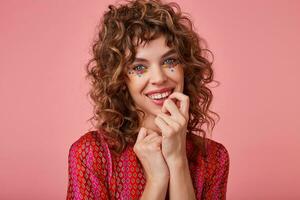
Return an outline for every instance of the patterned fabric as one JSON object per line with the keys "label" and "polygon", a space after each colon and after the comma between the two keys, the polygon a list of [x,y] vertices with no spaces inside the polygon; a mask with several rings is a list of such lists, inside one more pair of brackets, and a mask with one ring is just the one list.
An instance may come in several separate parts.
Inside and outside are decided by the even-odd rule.
{"label": "patterned fabric", "polygon": [[[144,189],[146,183],[146,179],[144,175],[142,166],[139,161],[131,146],[128,146],[120,156],[115,156],[111,153],[103,136],[95,131],[90,131],[83,135],[81,138],[71,145],[69,152],[69,180],[67,194],[67,200],[88,200],[105,200],[109,199],[113,200],[118,199],[128,200],[140,198]],[[229,156],[225,147],[221,144],[206,138],[207,142],[207,157],[205,160],[199,153],[196,162],[190,162],[189,158],[193,149],[193,143],[187,138],[187,156],[189,163],[190,172],[197,199],[204,199],[213,200],[226,199],[226,191],[229,168]],[[168,199],[168,193],[166,199]]]}

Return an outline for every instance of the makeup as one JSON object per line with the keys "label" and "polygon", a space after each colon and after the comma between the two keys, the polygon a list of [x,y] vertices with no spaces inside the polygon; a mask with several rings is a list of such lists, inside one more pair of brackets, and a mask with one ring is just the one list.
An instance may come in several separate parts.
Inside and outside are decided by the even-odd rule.
{"label": "makeup", "polygon": [[174,58],[170,58],[166,60],[168,62],[162,65],[163,68],[167,68],[172,72],[176,71],[175,70],[175,68],[179,63],[180,62],[176,59]]}

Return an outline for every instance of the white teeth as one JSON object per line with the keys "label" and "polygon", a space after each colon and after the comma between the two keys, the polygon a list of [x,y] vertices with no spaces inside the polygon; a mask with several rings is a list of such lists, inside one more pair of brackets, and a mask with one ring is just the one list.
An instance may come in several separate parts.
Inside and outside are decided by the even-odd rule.
{"label": "white teeth", "polygon": [[166,91],[168,92],[161,93],[157,93],[149,95],[147,96],[152,99],[157,99],[155,100],[165,98],[171,94],[171,91]]}

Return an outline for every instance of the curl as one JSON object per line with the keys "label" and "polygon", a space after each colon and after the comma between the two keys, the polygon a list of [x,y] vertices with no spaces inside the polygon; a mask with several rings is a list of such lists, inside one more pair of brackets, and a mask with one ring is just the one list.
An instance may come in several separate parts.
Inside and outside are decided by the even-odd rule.
{"label": "curl", "polygon": [[118,6],[109,5],[109,10],[105,12],[99,26],[99,31],[92,45],[93,55],[86,66],[86,78],[90,80],[91,88],[88,94],[92,100],[93,104],[93,115],[89,120],[97,130],[104,130],[105,136],[113,151],[118,154],[123,151],[126,146],[134,144],[140,125],[139,116],[146,114],[136,108],[127,88],[125,82],[127,78],[126,67],[134,60],[136,53],[136,48],[139,44],[148,42],[162,35],[165,36],[167,45],[175,49],[184,68],[184,93],[190,97],[190,118],[188,124],[188,137],[194,137],[195,135],[200,135],[201,140],[192,140],[205,156],[205,138],[207,132],[211,132],[215,125],[215,115],[219,118],[218,114],[210,110],[211,103],[213,99],[213,95],[207,84],[214,82],[214,75],[212,67],[212,63],[208,59],[207,53],[213,54],[206,46],[205,40],[200,37],[194,30],[193,23],[186,14],[182,12],[178,4],[174,2],[168,3],[163,3],[159,0],[129,0],[125,3]]}

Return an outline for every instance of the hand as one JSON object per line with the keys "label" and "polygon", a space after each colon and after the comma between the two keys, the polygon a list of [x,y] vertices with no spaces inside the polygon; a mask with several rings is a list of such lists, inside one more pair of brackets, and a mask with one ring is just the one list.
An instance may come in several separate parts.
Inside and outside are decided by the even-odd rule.
{"label": "hand", "polygon": [[[161,129],[162,135],[162,152],[165,159],[169,167],[171,163],[179,161],[184,161],[186,158],[186,137],[187,125],[189,118],[189,97],[183,94],[178,92],[173,92],[169,97],[164,103],[162,108],[162,112],[155,117],[155,124]],[[178,100],[179,108],[177,106],[171,99]]]}
{"label": "hand", "polygon": [[148,130],[142,127],[139,132],[137,138],[136,142],[133,148],[134,151],[141,162],[145,172],[147,181],[158,183],[166,182],[166,179],[168,182],[169,174],[169,170],[165,160],[162,154],[161,148],[162,138],[159,134],[151,130]]}

